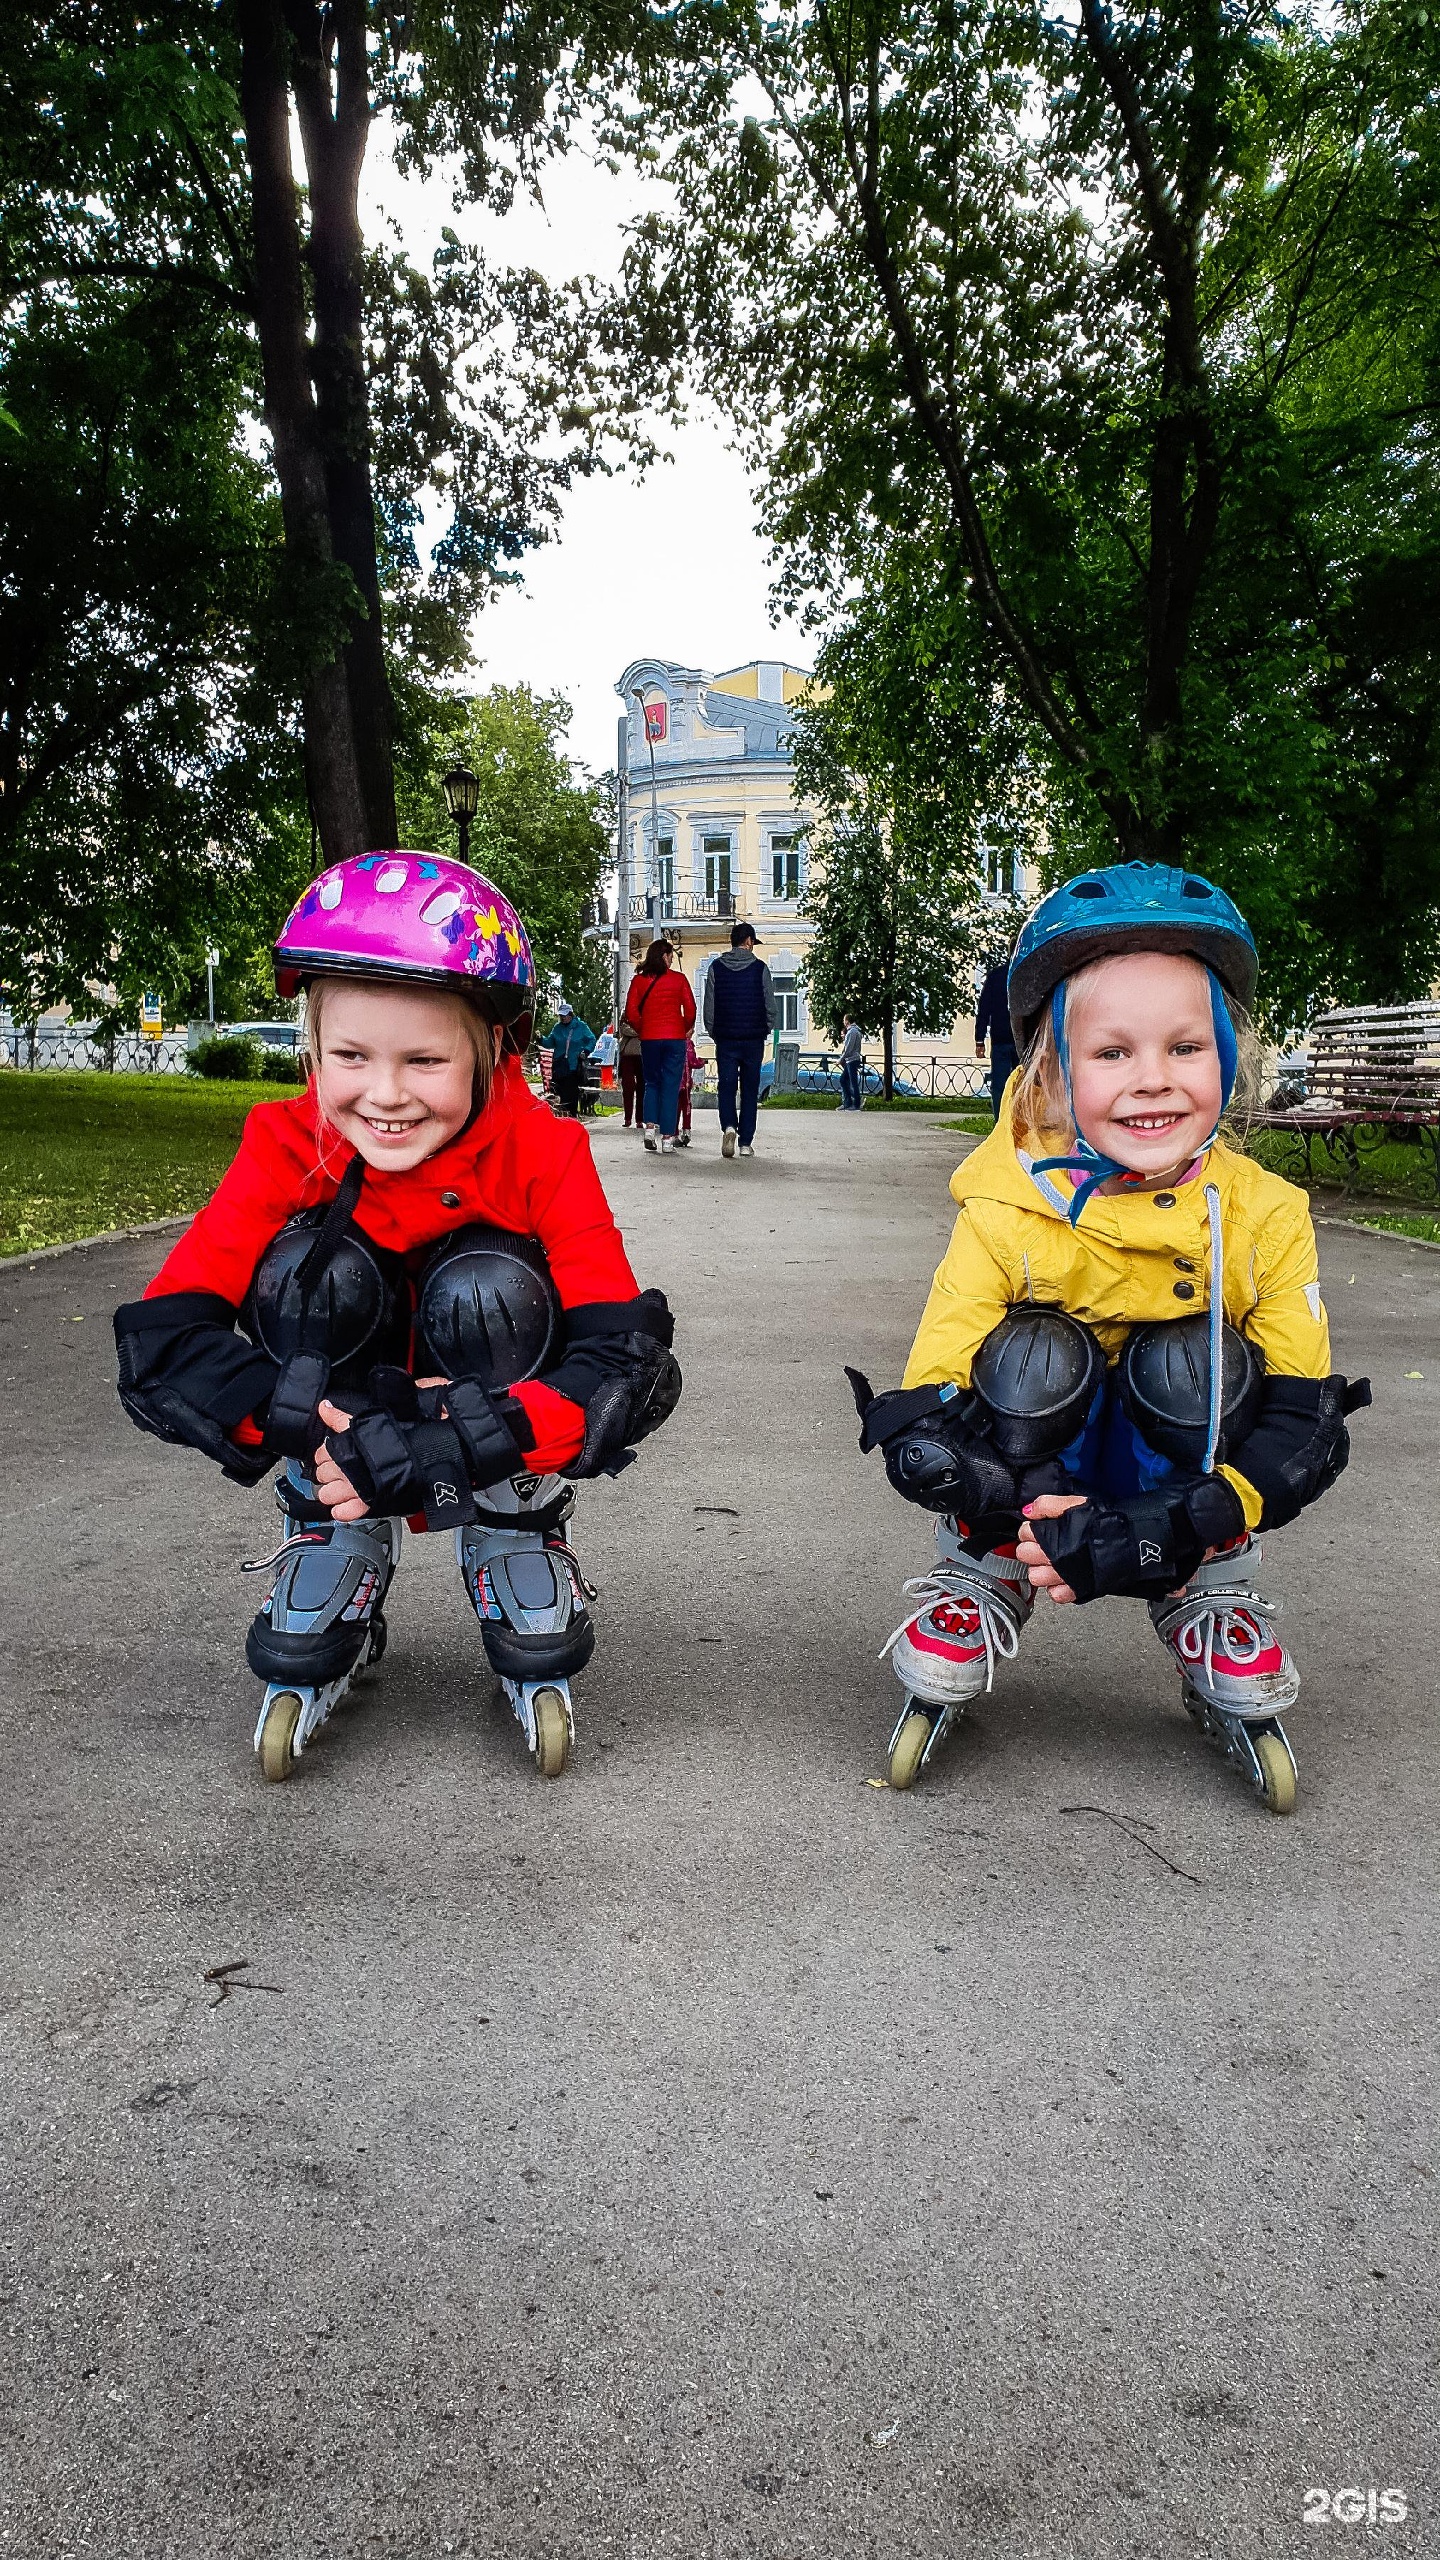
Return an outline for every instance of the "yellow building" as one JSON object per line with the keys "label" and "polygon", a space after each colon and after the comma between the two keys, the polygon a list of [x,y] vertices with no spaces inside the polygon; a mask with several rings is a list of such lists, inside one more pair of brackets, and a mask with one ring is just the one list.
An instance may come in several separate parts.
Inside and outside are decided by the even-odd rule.
{"label": "yellow building", "polygon": [[[629,957],[632,966],[657,934],[672,940],[702,1009],[705,973],[740,919],[752,922],[777,995],[778,1029],[808,1048],[822,1046],[825,1034],[811,1025],[799,972],[815,929],[797,912],[810,860],[804,831],[812,815],[794,799],[791,740],[794,710],[812,682],[811,672],[782,661],[754,660],[718,675],[658,658],[637,660],[625,669],[615,688],[624,704]],[[899,1036],[896,1056],[974,1062],[973,1013],[962,1017],[945,1034]],[[986,855],[984,893],[1000,908],[1025,887],[1006,855]]]}
{"label": "yellow building", "polygon": [[775,984],[781,1031],[806,1039],[810,1027],[797,975],[813,929],[796,911],[806,878],[805,811],[794,801],[791,745],[792,709],[810,683],[809,671],[782,662],[757,660],[719,675],[657,659],[641,659],[626,668],[615,687],[626,707],[630,958],[635,961],[659,932],[674,942],[701,1005],[705,972],[718,953],[729,948],[732,924],[742,918],[753,924]]}

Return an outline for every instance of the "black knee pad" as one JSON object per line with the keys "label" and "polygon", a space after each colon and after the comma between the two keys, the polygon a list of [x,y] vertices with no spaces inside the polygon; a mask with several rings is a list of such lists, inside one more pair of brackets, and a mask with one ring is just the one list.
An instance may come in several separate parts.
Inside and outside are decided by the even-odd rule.
{"label": "black knee pad", "polygon": [[[1203,1469],[1209,1441],[1211,1369],[1209,1316],[1200,1314],[1140,1326],[1130,1334],[1120,1356],[1117,1375],[1122,1409],[1146,1444],[1181,1466]],[[1222,1333],[1222,1396],[1217,1460],[1238,1446],[1253,1431],[1263,1401],[1264,1371],[1254,1347],[1228,1323]]]}
{"label": "black knee pad", "polygon": [[971,1390],[984,1408],[989,1438],[1012,1467],[1027,1468],[1058,1457],[1083,1426],[1105,1377],[1105,1358],[1099,1342],[1085,1324],[1055,1308],[1022,1305],[1013,1309],[984,1340],[972,1361]]}
{"label": "black knee pad", "polygon": [[258,1264],[240,1314],[241,1327],[281,1365],[302,1353],[328,1360],[332,1385],[360,1383],[377,1363],[404,1365],[408,1359],[411,1318],[411,1290],[402,1257],[377,1245],[354,1223],[347,1225],[324,1266],[312,1278],[307,1297],[300,1274],[328,1211],[320,1208],[298,1212],[270,1243]]}
{"label": "black knee pad", "polygon": [[426,1266],[419,1285],[416,1325],[416,1373],[475,1378],[488,1388],[502,1390],[537,1376],[560,1357],[566,1338],[565,1318],[543,1248],[535,1239],[476,1223],[457,1231],[438,1246]]}

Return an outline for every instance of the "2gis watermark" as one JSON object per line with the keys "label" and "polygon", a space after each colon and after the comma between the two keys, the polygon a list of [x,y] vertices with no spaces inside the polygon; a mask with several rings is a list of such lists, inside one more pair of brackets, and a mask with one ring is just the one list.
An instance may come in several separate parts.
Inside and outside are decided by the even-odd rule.
{"label": "2gis watermark", "polygon": [[1319,2486],[1307,2487],[1303,2493],[1303,2515],[1306,2526],[1403,2525],[1411,2515],[1408,2493],[1399,2487],[1353,2486],[1331,2489]]}

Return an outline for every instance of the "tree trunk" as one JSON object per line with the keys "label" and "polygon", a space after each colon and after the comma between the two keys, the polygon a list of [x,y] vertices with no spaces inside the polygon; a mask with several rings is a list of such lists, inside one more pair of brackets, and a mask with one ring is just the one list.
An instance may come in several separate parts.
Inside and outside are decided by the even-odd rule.
{"label": "tree trunk", "polygon": [[888,1102],[894,1099],[894,1016],[888,1005],[882,1021],[883,1085],[883,1097]]}
{"label": "tree trunk", "polygon": [[368,847],[393,847],[397,831],[393,773],[393,705],[385,664],[372,484],[369,406],[364,354],[364,250],[357,196],[371,120],[363,0],[335,0],[322,14],[303,0],[284,0],[293,43],[291,72],[309,186],[310,226],[305,256],[312,275],[315,318],[313,360],[316,414],[334,556],[350,570],[365,610],[354,618],[343,656]]}
{"label": "tree trunk", "polygon": [[[337,553],[311,366],[298,211],[289,136],[291,46],[280,0],[235,0],[241,48],[240,94],[251,174],[258,328],[263,372],[265,413],[280,491],[286,548],[307,599],[336,583]],[[347,669],[343,654],[308,669],[301,688],[307,784],[325,861],[331,864],[375,845],[362,780]],[[391,827],[378,841],[393,842],[393,802]]]}

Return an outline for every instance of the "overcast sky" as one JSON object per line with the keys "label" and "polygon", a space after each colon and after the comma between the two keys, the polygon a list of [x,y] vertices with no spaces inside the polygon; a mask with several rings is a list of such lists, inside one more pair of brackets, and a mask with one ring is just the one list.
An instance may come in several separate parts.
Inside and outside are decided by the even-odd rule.
{"label": "overcast sky", "polygon": [[[500,592],[476,622],[481,684],[518,681],[565,694],[572,704],[570,752],[597,770],[613,764],[619,711],[614,681],[629,660],[652,653],[719,671],[758,655],[810,664],[814,643],[790,624],[772,625],[767,598],[771,575],[742,470],[713,419],[700,415],[663,438],[675,456],[638,481],[630,476],[576,483],[555,540],[527,555],[521,587]],[[388,165],[377,129],[367,172],[367,198],[402,223],[406,247],[419,264],[446,222],[480,239],[498,263],[529,264],[560,280],[580,272],[611,273],[618,262],[624,222],[641,203],[633,178],[612,179],[576,151],[547,178],[545,211],[522,204],[502,222],[456,219],[447,183],[397,179]]]}

